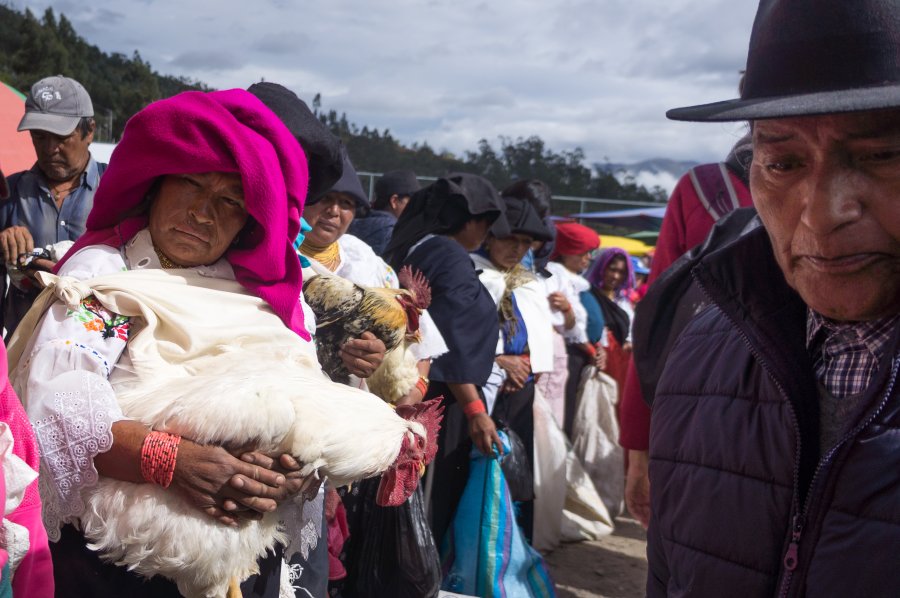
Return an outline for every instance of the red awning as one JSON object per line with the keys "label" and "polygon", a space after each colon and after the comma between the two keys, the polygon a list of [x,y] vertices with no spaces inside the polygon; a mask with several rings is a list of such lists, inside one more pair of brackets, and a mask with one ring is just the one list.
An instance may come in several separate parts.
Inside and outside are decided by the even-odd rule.
{"label": "red awning", "polygon": [[17,132],[16,129],[24,113],[24,104],[25,98],[21,93],[4,83],[0,81],[0,167],[6,176],[30,168],[37,159],[28,132]]}

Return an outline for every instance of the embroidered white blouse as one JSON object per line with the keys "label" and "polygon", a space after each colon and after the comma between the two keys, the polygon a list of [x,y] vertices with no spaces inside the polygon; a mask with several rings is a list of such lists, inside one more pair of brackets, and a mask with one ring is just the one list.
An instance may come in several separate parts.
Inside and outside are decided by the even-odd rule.
{"label": "embroidered white blouse", "polygon": [[543,279],[548,295],[554,292],[561,292],[567,299],[573,310],[575,318],[575,326],[571,329],[565,329],[564,316],[561,312],[553,311],[551,321],[556,331],[563,335],[567,343],[583,343],[588,342],[587,331],[587,313],[581,302],[580,293],[590,289],[590,285],[585,278],[570,271],[560,263],[550,261],[546,268],[553,276]]}

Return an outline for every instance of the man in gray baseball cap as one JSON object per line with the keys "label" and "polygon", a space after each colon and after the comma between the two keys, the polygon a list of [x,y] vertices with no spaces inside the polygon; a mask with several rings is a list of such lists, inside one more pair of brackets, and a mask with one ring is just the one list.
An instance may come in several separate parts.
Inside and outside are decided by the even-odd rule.
{"label": "man in gray baseball cap", "polygon": [[95,161],[88,150],[95,131],[94,112],[90,96],[82,85],[73,79],[59,75],[41,79],[32,86],[26,98],[25,113],[17,130],[30,132],[37,160],[31,169],[13,174],[8,178],[10,197],[0,205],[0,255],[3,259],[1,269],[8,273],[11,284],[3,293],[0,312],[0,322],[10,336],[40,290],[33,277],[36,270],[49,270],[85,229],[85,222],[93,204],[93,196],[106,165]]}
{"label": "man in gray baseball cap", "polygon": [[33,130],[40,130],[64,137],[73,132],[83,118],[94,116],[93,106],[89,95],[83,86],[75,80],[61,76],[54,76],[42,79],[33,85],[26,99],[26,112],[18,127],[18,131]]}

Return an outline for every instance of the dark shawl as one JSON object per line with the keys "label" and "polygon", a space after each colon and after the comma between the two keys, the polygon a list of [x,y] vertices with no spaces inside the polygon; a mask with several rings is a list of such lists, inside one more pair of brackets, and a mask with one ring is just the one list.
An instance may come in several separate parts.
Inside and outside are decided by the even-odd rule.
{"label": "dark shawl", "polygon": [[503,202],[505,206],[505,211],[508,231],[506,235],[501,234],[500,223],[495,223],[491,231],[494,237],[501,238],[511,233],[528,235],[537,241],[551,241],[551,234],[530,202],[522,199],[511,197],[504,197]]}
{"label": "dark shawl", "polygon": [[592,287],[591,292],[597,300],[600,306],[605,322],[605,326],[609,329],[620,345],[624,345],[628,336],[630,325],[630,319],[627,313],[612,300],[595,287]]}
{"label": "dark shawl", "polygon": [[368,197],[363,188],[355,168],[352,163],[345,147],[341,147],[339,152],[342,164],[342,172],[340,178],[315,199],[311,199],[306,202],[309,205],[315,204],[329,193],[339,193],[344,194],[352,198],[356,204],[357,208],[356,213],[359,214],[368,210]]}
{"label": "dark shawl", "polygon": [[441,333],[448,347],[448,352],[433,361],[429,377],[433,380],[448,383],[470,383],[480,387],[486,383],[491,372],[500,332],[496,305],[487,290],[482,284],[470,256],[460,244],[448,237],[437,236],[422,243],[403,262],[422,272],[431,284],[432,298],[428,311]]}
{"label": "dark shawl", "polygon": [[497,236],[509,236],[509,231],[505,216],[505,207],[498,193],[491,183],[482,177],[465,173],[455,173],[439,179],[414,194],[395,226],[391,240],[385,251],[385,258],[396,270],[404,262],[410,249],[420,240],[430,234],[443,234],[456,230],[472,217],[484,215],[493,221]]}
{"label": "dark shawl", "polygon": [[296,138],[305,151],[308,163],[309,181],[306,204],[312,203],[322,196],[342,175],[343,167],[341,152],[342,145],[340,140],[311,112],[306,104],[293,92],[279,84],[268,82],[263,82],[250,85],[248,91],[257,97],[273,112],[278,116]]}

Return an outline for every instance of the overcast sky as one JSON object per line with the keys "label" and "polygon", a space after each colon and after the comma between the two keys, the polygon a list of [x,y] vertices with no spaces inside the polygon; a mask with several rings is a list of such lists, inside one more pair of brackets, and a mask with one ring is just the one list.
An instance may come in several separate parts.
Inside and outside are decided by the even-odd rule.
{"label": "overcast sky", "polygon": [[263,78],[287,85],[308,102],[319,91],[325,108],[346,111],[351,121],[389,130],[404,143],[423,142],[458,153],[475,148],[480,138],[538,135],[555,151],[582,147],[590,161],[630,162],[655,157],[708,161],[721,159],[741,133],[739,125],[671,123],[664,117],[667,108],[735,97],[756,5],[752,0],[433,0],[302,1],[292,0],[118,0],[114,3],[64,0],[55,3],[7,0],[15,8],[29,7],[39,16],[48,5],[65,14],[84,38],[104,51],[130,54],[136,49],[159,73],[193,77],[217,88],[244,87]]}

